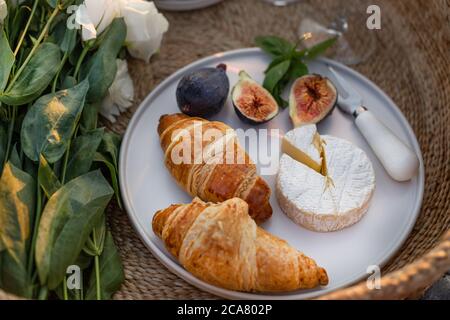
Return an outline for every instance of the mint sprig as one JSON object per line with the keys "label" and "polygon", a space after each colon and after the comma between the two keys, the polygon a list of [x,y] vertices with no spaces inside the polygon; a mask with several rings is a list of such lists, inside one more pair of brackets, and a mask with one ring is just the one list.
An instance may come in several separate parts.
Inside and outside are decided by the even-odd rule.
{"label": "mint sprig", "polygon": [[270,55],[273,59],[265,71],[265,77],[263,85],[274,97],[280,107],[284,108],[288,106],[288,102],[284,100],[281,96],[287,84],[304,75],[308,74],[309,71],[305,61],[314,59],[326,52],[337,41],[337,37],[330,38],[310,48],[301,50],[297,49],[298,43],[292,43],[285,39],[277,36],[260,36],[255,38],[255,42],[257,46]]}

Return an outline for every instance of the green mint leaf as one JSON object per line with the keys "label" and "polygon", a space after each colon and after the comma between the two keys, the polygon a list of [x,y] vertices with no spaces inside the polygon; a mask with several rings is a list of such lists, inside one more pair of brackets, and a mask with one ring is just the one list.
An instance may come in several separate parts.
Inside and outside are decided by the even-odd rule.
{"label": "green mint leaf", "polygon": [[290,53],[295,46],[285,39],[275,36],[260,36],[255,38],[256,45],[266,52],[274,56],[286,55]]}
{"label": "green mint leaf", "polygon": [[286,60],[271,68],[266,75],[263,85],[269,92],[273,93],[274,88],[275,88],[280,81],[285,75],[288,72],[291,62],[290,60]]}
{"label": "green mint leaf", "polygon": [[335,37],[328,39],[312,47],[299,52],[297,55],[298,58],[304,58],[310,60],[314,59],[323,54],[331,47],[335,44],[338,38],[339,37]]}
{"label": "green mint leaf", "polygon": [[264,72],[266,74],[273,68],[282,62],[287,61],[285,60],[290,60],[290,58],[292,57],[283,55],[284,56],[280,56],[272,60],[272,61],[269,65]]}
{"label": "green mint leaf", "polygon": [[296,58],[292,58],[291,65],[288,73],[289,75],[289,81],[293,81],[300,77],[301,77],[308,74],[309,72],[308,66],[300,59]]}

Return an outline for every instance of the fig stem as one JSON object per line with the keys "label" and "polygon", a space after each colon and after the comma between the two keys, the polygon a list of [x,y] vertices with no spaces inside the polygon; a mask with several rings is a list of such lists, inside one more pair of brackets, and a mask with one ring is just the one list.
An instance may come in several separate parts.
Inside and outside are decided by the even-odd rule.
{"label": "fig stem", "polygon": [[227,68],[226,64],[222,63],[216,66],[218,67],[215,68],[220,69],[222,70],[225,71],[227,70]]}

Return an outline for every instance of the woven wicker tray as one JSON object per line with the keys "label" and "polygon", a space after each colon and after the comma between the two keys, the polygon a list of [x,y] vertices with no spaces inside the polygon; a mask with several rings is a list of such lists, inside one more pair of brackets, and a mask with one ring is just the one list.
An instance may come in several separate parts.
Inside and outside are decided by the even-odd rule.
{"label": "woven wicker tray", "polygon": [[[131,116],[139,104],[157,84],[178,69],[198,59],[217,52],[252,46],[255,35],[276,34],[295,40],[299,23],[303,17],[312,16],[317,20],[329,21],[343,8],[342,4],[348,4],[351,25],[359,26],[349,33],[361,47],[356,50],[362,53],[369,45],[376,48],[370,59],[354,68],[376,83],[395,101],[409,121],[420,143],[424,158],[426,177],[424,201],[416,226],[401,250],[383,269],[380,290],[369,290],[364,282],[320,298],[327,299],[390,299],[413,298],[438,279],[450,268],[450,53],[450,4],[448,0],[378,0],[382,16],[382,30],[370,31],[365,28],[366,11],[369,1],[363,0],[338,1],[334,0],[304,1],[300,4],[282,8],[273,7],[260,0],[226,0],[219,5],[203,10],[186,13],[166,13],[171,25],[159,54],[149,65],[134,60],[129,65],[136,87],[136,106],[121,117],[115,125],[105,124],[111,129],[119,133],[123,133]],[[134,232],[126,214],[115,205],[109,207],[109,223],[123,260],[126,276],[125,282],[120,291],[115,295],[115,299],[212,299],[217,298],[195,288],[171,273],[154,258]],[[0,299],[14,298],[0,290]]]}

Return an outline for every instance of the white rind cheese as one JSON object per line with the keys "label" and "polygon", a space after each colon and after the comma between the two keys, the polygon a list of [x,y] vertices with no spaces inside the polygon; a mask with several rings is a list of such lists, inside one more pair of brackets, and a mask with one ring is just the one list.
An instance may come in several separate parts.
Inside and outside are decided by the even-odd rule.
{"label": "white rind cheese", "polygon": [[[308,166],[292,158],[286,154],[282,155],[276,185],[276,194],[280,207],[294,222],[310,230],[322,232],[336,231],[352,225],[359,221],[367,211],[375,188],[375,174],[370,160],[362,150],[345,140],[330,136],[322,136],[328,174],[325,176]],[[301,130],[296,133],[301,137]]]}
{"label": "white rind cheese", "polygon": [[320,147],[320,136],[318,133],[315,125],[306,125],[289,131],[284,137],[282,143],[283,153],[290,155],[293,158],[306,164],[310,167],[319,172],[322,165],[322,159]]}

